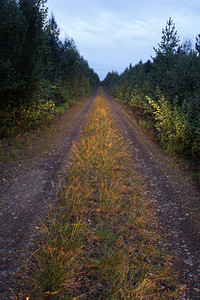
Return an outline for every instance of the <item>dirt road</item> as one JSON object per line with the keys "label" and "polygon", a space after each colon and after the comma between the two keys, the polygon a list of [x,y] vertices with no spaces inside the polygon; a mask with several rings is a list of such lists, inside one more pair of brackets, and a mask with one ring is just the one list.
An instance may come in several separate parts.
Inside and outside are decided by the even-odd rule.
{"label": "dirt road", "polygon": [[[60,187],[59,176],[65,173],[70,155],[72,144],[77,140],[95,96],[91,100],[80,107],[74,107],[63,116],[63,124],[62,131],[53,143],[52,149],[44,159],[43,155],[37,159],[26,162],[2,163],[1,195],[1,230],[2,236],[0,248],[4,258],[1,260],[0,283],[2,299],[8,299],[6,295],[20,295],[20,291],[23,287],[23,281],[16,282],[15,274],[22,268],[34,247],[33,241],[37,233],[37,218],[44,218],[46,214],[45,207],[49,205],[55,205],[57,193]],[[137,170],[144,184],[142,188],[145,196],[152,204],[156,212],[156,217],[160,225],[160,233],[163,238],[163,245],[170,251],[174,252],[174,264],[179,276],[180,286],[184,289],[183,299],[200,299],[200,230],[197,215],[199,210],[200,196],[186,176],[163,151],[149,135],[138,126],[131,109],[115,101],[105,93],[124,137],[130,144],[133,159]]]}
{"label": "dirt road", "polygon": [[132,155],[136,169],[144,183],[144,193],[146,198],[151,201],[156,212],[156,217],[160,225],[160,233],[164,238],[163,245],[174,254],[174,265],[179,277],[180,287],[184,290],[183,299],[200,299],[200,226],[199,222],[200,208],[200,195],[193,185],[181,169],[175,164],[173,159],[166,155],[156,142],[152,138],[152,137],[138,126],[132,110],[125,105],[116,102],[105,93],[113,112],[125,138],[130,144]]}
{"label": "dirt road", "polygon": [[51,134],[51,129],[48,133],[50,137],[41,143],[47,142],[52,145],[48,149],[48,153],[42,154],[38,152],[33,159],[23,160],[24,155],[13,162],[9,162],[1,163],[1,176],[0,180],[1,188],[1,217],[0,230],[1,234],[0,247],[1,254],[0,265],[0,299],[9,299],[13,294],[18,299],[23,288],[23,280],[18,278],[17,273],[21,271],[27,260],[35,248],[33,241],[37,235],[38,224],[38,220],[44,218],[47,214],[45,208],[56,203],[56,197],[60,187],[62,174],[64,175],[68,165],[68,161],[70,157],[70,151],[73,144],[78,138],[83,127],[89,111],[95,97],[95,94],[93,97],[84,101],[79,105],[72,106],[62,117],[51,125],[52,133],[55,126],[59,127],[56,132],[57,136]]}

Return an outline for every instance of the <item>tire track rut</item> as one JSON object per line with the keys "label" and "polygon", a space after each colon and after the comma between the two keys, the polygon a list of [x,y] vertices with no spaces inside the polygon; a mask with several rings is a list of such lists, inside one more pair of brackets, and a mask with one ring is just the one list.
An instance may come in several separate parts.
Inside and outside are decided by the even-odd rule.
{"label": "tire track rut", "polygon": [[37,228],[37,221],[46,217],[47,212],[45,208],[50,205],[55,205],[57,196],[61,183],[59,178],[65,174],[69,159],[72,145],[77,140],[84,125],[88,114],[97,93],[80,109],[79,106],[75,106],[71,109],[75,111],[75,115],[71,121],[70,126],[67,122],[68,111],[64,118],[67,126],[64,126],[63,131],[56,141],[53,151],[49,152],[47,158],[42,157],[37,160],[20,163],[17,161],[13,163],[1,163],[2,170],[1,174],[1,218],[0,229],[1,233],[0,246],[1,259],[0,260],[0,299],[10,299],[16,297],[12,299],[19,299],[21,290],[23,289],[24,281],[18,274],[24,272],[23,267],[32,252],[35,248],[34,239],[38,235]]}
{"label": "tire track rut", "polygon": [[166,239],[162,242],[166,249],[174,253],[174,266],[179,276],[179,280],[183,293],[182,299],[200,299],[200,231],[199,224],[195,224],[195,213],[191,207],[195,207],[199,215],[200,194],[189,181],[179,168],[175,166],[171,160],[158,145],[147,137],[137,124],[132,112],[131,117],[127,111],[131,112],[130,108],[115,101],[104,91],[105,96],[106,96],[124,137],[129,143],[136,169],[141,178],[144,183],[144,190],[145,198],[151,202],[156,212],[156,218],[159,222],[160,226],[160,233]]}

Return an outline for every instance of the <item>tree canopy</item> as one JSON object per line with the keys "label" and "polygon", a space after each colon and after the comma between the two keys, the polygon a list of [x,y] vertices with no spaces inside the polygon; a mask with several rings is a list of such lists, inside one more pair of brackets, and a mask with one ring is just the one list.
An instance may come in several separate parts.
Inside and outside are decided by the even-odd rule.
{"label": "tree canopy", "polygon": [[[10,107],[16,107],[36,101],[35,95],[40,91],[41,97],[48,99],[53,97],[58,102],[65,102],[71,99],[88,93],[92,85],[97,85],[99,80],[98,76],[89,66],[87,62],[79,53],[73,40],[66,37],[64,42],[59,39],[60,30],[53,14],[48,21],[47,18],[47,9],[45,5],[46,0],[2,0],[0,8],[0,17],[1,21],[0,26],[0,96],[1,110],[6,110]],[[55,91],[61,95],[55,97]]]}
{"label": "tree canopy", "polygon": [[154,46],[155,56],[150,60],[145,63],[141,61],[134,66],[130,65],[120,76],[114,72],[108,73],[103,83],[119,101],[123,101],[127,103],[144,114],[148,118],[154,121],[156,127],[160,134],[161,139],[166,148],[171,152],[176,152],[189,153],[193,155],[200,155],[200,60],[200,33],[196,38],[195,50],[192,48],[190,39],[181,44],[173,21],[170,17],[166,26],[162,31],[161,41],[158,45],[157,50]]}

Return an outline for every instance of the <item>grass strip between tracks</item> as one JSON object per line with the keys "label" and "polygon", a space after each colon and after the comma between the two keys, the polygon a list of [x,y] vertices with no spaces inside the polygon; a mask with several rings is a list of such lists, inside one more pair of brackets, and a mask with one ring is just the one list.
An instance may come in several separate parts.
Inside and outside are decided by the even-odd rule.
{"label": "grass strip between tracks", "polygon": [[62,199],[56,211],[50,213],[48,221],[43,225],[44,235],[38,251],[34,254],[33,279],[33,287],[32,297],[55,299],[167,299],[176,299],[175,277],[171,269],[170,258],[159,245],[151,211],[139,191],[139,181],[135,174],[134,168],[128,148],[120,134],[114,117],[104,96],[100,91],[96,98],[80,140],[74,147],[72,162],[69,173],[69,183],[62,193]]}

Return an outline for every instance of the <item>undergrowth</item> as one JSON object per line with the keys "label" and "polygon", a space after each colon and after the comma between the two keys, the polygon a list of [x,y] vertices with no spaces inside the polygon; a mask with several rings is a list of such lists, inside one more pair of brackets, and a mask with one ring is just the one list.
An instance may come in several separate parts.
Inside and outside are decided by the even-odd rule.
{"label": "undergrowth", "polygon": [[139,191],[139,180],[136,176],[128,149],[119,133],[117,126],[108,104],[101,91],[96,98],[84,130],[78,143],[74,146],[71,166],[68,176],[69,183],[62,193],[62,198],[56,211],[52,208],[49,212],[49,217],[42,227],[44,233],[38,249],[34,254],[31,267],[33,287],[28,296],[33,299],[171,299],[176,299],[176,281],[170,265],[170,257],[159,245],[159,239],[154,226],[153,216],[147,202],[143,199]]}

